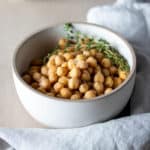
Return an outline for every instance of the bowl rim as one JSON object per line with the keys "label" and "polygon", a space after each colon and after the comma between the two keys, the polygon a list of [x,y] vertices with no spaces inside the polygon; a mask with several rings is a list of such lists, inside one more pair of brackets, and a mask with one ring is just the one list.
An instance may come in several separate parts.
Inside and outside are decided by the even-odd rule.
{"label": "bowl rim", "polygon": [[[42,97],[44,96],[48,100],[56,101],[60,102],[75,103],[84,103],[89,102],[100,101],[104,100],[105,97],[108,97],[114,94],[119,91],[124,87],[127,85],[127,84],[132,78],[136,70],[136,56],[134,50],[127,40],[121,36],[121,35],[110,29],[101,25],[100,25],[93,23],[84,22],[78,21],[73,21],[69,22],[65,22],[54,24],[51,26],[46,27],[43,29],[38,30],[40,31],[36,31],[32,33],[28,36],[24,38],[25,39],[21,41],[15,49],[13,54],[12,61],[12,66],[11,64],[12,71],[20,82],[29,90],[30,90],[34,93]],[[114,89],[113,89],[111,93],[104,95],[106,94],[100,95],[102,96],[97,96],[93,98],[87,99],[83,99],[73,100],[62,98],[55,97],[51,96],[49,96],[34,89],[23,80],[21,76],[18,72],[16,66],[16,58],[19,51],[22,46],[29,40],[33,38],[37,35],[52,28],[58,27],[64,25],[65,23],[80,24],[85,25],[94,26],[98,28],[100,28],[109,32],[113,35],[118,37],[120,39],[126,44],[129,49],[131,53],[133,64],[133,66],[126,80],[118,87]]]}

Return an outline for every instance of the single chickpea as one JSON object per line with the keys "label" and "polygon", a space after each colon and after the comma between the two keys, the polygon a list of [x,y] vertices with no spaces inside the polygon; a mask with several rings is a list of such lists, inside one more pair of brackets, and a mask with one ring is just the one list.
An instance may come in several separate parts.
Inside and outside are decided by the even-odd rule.
{"label": "single chickpea", "polygon": [[35,81],[39,82],[41,78],[41,74],[39,72],[35,72],[35,74],[34,72],[32,77]]}
{"label": "single chickpea", "polygon": [[62,64],[64,61],[64,57],[62,56],[57,55],[55,58],[55,62],[56,66],[58,66],[62,65]]}
{"label": "single chickpea", "polygon": [[54,65],[49,65],[48,71],[48,75],[49,74],[54,72],[55,73],[57,69],[58,68]]}
{"label": "single chickpea", "polygon": [[67,68],[65,67],[58,67],[56,72],[58,76],[65,76],[68,72]]}
{"label": "single chickpea", "polygon": [[82,54],[78,54],[75,59],[77,61],[85,60],[87,58]]}
{"label": "single chickpea", "polygon": [[45,95],[46,91],[44,88],[40,87],[36,89],[39,90],[37,91],[44,93]]}
{"label": "single chickpea", "polygon": [[81,69],[84,69],[88,68],[88,64],[83,60],[79,60],[78,62],[77,60],[76,66]]}
{"label": "single chickpea", "polygon": [[61,49],[64,49],[66,46],[68,42],[67,39],[62,38],[62,39],[59,40],[58,44]]}
{"label": "single chickpea", "polygon": [[94,80],[95,82],[99,82],[103,83],[104,81],[104,76],[101,72],[97,72],[94,77]]}
{"label": "single chickpea", "polygon": [[115,88],[119,86],[122,82],[121,78],[117,77],[114,77],[113,81],[114,83],[113,87]]}
{"label": "single chickpea", "polygon": [[32,79],[30,75],[28,74],[24,74],[26,75],[22,75],[24,76],[22,77],[25,82],[29,84],[31,83]]}
{"label": "single chickpea", "polygon": [[81,72],[79,68],[75,67],[69,72],[69,76],[72,77],[76,77],[76,78],[80,76],[81,74]]}
{"label": "single chickpea", "polygon": [[109,76],[105,78],[105,85],[106,87],[110,87],[110,89],[113,85],[113,80],[111,76]]}
{"label": "single chickpea", "polygon": [[68,67],[70,70],[76,66],[75,63],[74,59],[70,59],[68,62]]}
{"label": "single chickpea", "polygon": [[76,100],[81,98],[80,94],[73,94],[71,97],[72,100]]}
{"label": "single chickpea", "polygon": [[89,73],[92,74],[94,72],[94,68],[90,67],[87,68]]}
{"label": "single chickpea", "polygon": [[100,82],[95,82],[93,86],[94,88],[97,92],[99,94],[103,93],[104,89],[104,85]]}
{"label": "single chickpea", "polygon": [[48,75],[48,70],[47,65],[46,67],[45,65],[41,67],[41,73],[46,76]]}
{"label": "single chickpea", "polygon": [[74,57],[72,53],[64,53],[63,55],[64,57],[67,61],[73,58]]}
{"label": "single chickpea", "polygon": [[104,94],[108,94],[112,92],[112,88],[106,88],[104,92]]}
{"label": "single chickpea", "polygon": [[42,76],[40,80],[40,84],[39,82],[40,87],[42,87],[44,89],[49,89],[51,85],[49,80],[47,79],[49,78],[47,78],[43,76]]}
{"label": "single chickpea", "polygon": [[51,65],[55,65],[55,59],[56,55],[52,55],[49,59],[46,65],[47,65],[48,69],[50,66]]}
{"label": "single chickpea", "polygon": [[54,72],[52,72],[48,74],[48,77],[51,83],[53,83],[57,81],[58,77],[56,73]]}
{"label": "single chickpea", "polygon": [[64,54],[64,52],[62,50],[58,52],[58,55],[63,56]]}
{"label": "single chickpea", "polygon": [[127,78],[128,74],[126,71],[122,71],[120,70],[118,71],[119,73],[119,77],[123,80],[125,80]]}
{"label": "single chickpea", "polygon": [[60,95],[64,98],[70,98],[72,94],[71,90],[67,88],[62,88],[60,91]]}
{"label": "single chickpea", "polygon": [[88,57],[86,61],[89,65],[89,66],[96,67],[97,66],[97,62],[95,58],[91,56],[89,57]]}
{"label": "single chickpea", "polygon": [[79,88],[80,80],[77,78],[72,78],[68,80],[68,87],[71,89],[78,89]]}
{"label": "single chickpea", "polygon": [[103,58],[101,62],[102,66],[106,68],[110,68],[111,66],[111,60],[107,58]]}
{"label": "single chickpea", "polygon": [[31,65],[30,70],[35,70],[35,71],[39,72],[41,67],[39,66],[32,66]]}
{"label": "single chickpea", "polygon": [[58,82],[57,81],[54,85],[54,89],[56,93],[60,92],[60,91],[64,86],[62,83]]}
{"label": "single chickpea", "polygon": [[67,68],[68,67],[68,63],[67,62],[63,62],[65,63],[62,63],[61,67],[66,67]]}
{"label": "single chickpea", "polygon": [[34,66],[41,66],[43,63],[42,59],[35,59],[31,61],[31,65]]}
{"label": "single chickpea", "polygon": [[80,85],[79,90],[81,93],[84,93],[88,91],[89,87],[87,83],[84,83]]}
{"label": "single chickpea", "polygon": [[101,63],[102,57],[103,59],[103,54],[100,52],[96,53],[96,56],[95,56],[98,62]]}
{"label": "single chickpea", "polygon": [[84,52],[83,50],[83,55],[87,57],[90,56],[90,52],[86,50]]}
{"label": "single chickpea", "polygon": [[95,49],[91,49],[90,52],[91,56],[94,56],[95,57],[97,53],[97,50]]}
{"label": "single chickpea", "polygon": [[86,92],[84,96],[85,99],[88,99],[96,97],[96,91],[94,90],[90,90]]}
{"label": "single chickpea", "polygon": [[91,78],[90,73],[88,71],[84,70],[81,76],[81,79],[84,81],[89,81]]}
{"label": "single chickpea", "polygon": [[98,65],[95,69],[96,74],[97,72],[101,72],[101,67]]}
{"label": "single chickpea", "polygon": [[68,78],[64,76],[63,76],[59,78],[58,81],[59,82],[63,84],[63,85],[67,85],[68,83]]}
{"label": "single chickpea", "polygon": [[36,82],[34,82],[31,84],[32,88],[37,89],[39,86],[40,85]]}
{"label": "single chickpea", "polygon": [[117,69],[115,66],[111,66],[109,69],[111,74],[112,75],[116,74],[118,70]]}
{"label": "single chickpea", "polygon": [[50,92],[45,95],[52,96],[53,96],[54,98],[55,94]]}
{"label": "single chickpea", "polygon": [[108,69],[104,68],[102,70],[103,75],[106,77],[110,75],[110,71]]}
{"label": "single chickpea", "polygon": [[29,70],[29,74],[32,76],[35,72],[40,72],[40,66],[31,66]]}

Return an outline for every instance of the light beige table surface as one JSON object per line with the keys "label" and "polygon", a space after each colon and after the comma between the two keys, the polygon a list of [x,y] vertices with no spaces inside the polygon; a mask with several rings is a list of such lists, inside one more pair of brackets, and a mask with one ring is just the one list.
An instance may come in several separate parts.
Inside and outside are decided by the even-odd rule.
{"label": "light beige table surface", "polygon": [[35,0],[31,1],[15,0],[9,0],[9,3],[5,0],[0,0],[0,126],[3,127],[44,127],[40,124],[30,117],[21,104],[17,95],[12,78],[11,67],[11,60],[13,52],[16,46],[27,36],[34,32],[35,32],[44,27],[50,26],[56,23],[67,21],[86,21],[86,13],[89,8],[93,6],[111,2],[114,0],[55,0],[43,1],[43,2]]}

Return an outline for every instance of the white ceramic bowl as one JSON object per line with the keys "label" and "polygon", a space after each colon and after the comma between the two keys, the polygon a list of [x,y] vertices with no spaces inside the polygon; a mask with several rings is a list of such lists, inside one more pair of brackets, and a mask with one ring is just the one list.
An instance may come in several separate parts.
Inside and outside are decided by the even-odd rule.
{"label": "white ceramic bowl", "polygon": [[66,128],[79,127],[91,124],[97,122],[101,122],[110,119],[116,115],[124,108],[128,101],[132,92],[135,80],[136,59],[134,52],[132,48],[127,41],[112,31],[100,26],[92,24],[86,23],[73,23],[76,29],[88,35],[91,35],[100,38],[102,38],[110,42],[112,46],[116,47],[123,56],[127,59],[130,66],[130,73],[128,77],[124,83],[121,86],[117,88],[111,93],[105,96],[101,96],[88,100],[70,101],[63,99],[52,97],[47,96],[33,89],[22,80],[21,75],[28,67],[32,59],[40,57],[45,55],[57,42],[59,38],[64,37],[65,33],[63,27],[64,24],[57,25],[43,30],[39,32],[34,34],[25,40],[17,49],[14,54],[12,65],[13,75],[15,86],[18,94],[22,103],[25,108],[33,118],[46,125],[50,127],[61,128]]}

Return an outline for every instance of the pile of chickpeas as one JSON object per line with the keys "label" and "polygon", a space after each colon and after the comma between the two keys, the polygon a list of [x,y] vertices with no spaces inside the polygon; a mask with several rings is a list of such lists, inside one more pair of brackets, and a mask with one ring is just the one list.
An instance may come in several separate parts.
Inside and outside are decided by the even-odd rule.
{"label": "pile of chickpeas", "polygon": [[86,50],[86,43],[82,43],[82,48],[76,50],[76,44],[74,43],[67,47],[68,40],[63,38],[58,41],[59,49],[57,50],[57,54],[52,54],[49,58],[48,62],[44,65],[42,60],[38,59],[32,61],[30,66],[26,73],[23,74],[23,79],[30,85],[35,89],[49,96],[51,96],[68,99],[74,100],[83,99],[88,99],[96,97],[101,95],[110,93],[112,90],[116,88],[127,78],[128,74],[126,71],[122,71],[117,68],[117,66],[113,65],[110,59],[104,57],[103,53],[95,49]]}

